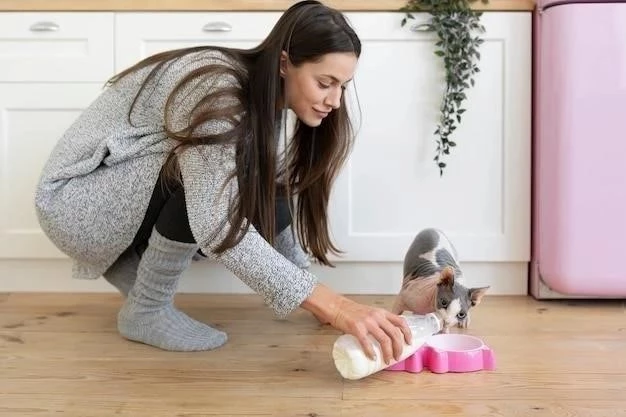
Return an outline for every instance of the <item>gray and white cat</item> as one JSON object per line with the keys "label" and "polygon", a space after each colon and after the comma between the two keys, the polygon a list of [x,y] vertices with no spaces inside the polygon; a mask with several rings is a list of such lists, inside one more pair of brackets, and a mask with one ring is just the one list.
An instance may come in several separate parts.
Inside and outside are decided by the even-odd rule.
{"label": "gray and white cat", "polygon": [[470,308],[479,304],[483,296],[490,287],[468,288],[463,285],[463,273],[459,265],[456,249],[442,231],[434,228],[428,228],[419,232],[410,246],[404,258],[402,286],[391,311],[396,314],[400,314],[404,311],[409,311],[416,314],[426,314],[437,310],[445,319],[445,333],[451,327],[455,325],[461,328],[468,328],[470,321]]}

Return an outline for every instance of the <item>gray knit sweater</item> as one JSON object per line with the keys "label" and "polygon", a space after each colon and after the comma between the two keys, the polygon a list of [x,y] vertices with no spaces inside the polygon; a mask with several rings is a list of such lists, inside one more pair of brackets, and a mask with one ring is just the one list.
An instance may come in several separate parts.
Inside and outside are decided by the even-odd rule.
{"label": "gray knit sweater", "polygon": [[[133,112],[133,126],[128,122],[128,111],[140,85],[151,68],[146,68],[108,88],[90,105],[60,138],[44,168],[36,191],[35,204],[41,227],[54,244],[73,260],[73,277],[81,279],[97,279],[131,243],[143,219],[155,184],[168,152],[176,144],[164,134],[164,102],[173,87],[189,70],[224,59],[215,52],[202,52],[189,55],[166,67],[150,83],[140,97]],[[235,146],[229,145],[203,145],[184,151],[179,158],[191,231],[206,255],[222,240],[227,231],[223,226],[232,198],[238,193],[236,180],[227,181],[227,177],[235,168]],[[217,257],[210,255],[211,259],[221,263],[254,291],[260,294],[278,317],[286,317],[312,292],[317,280],[311,273],[296,266],[273,248],[252,226],[240,243]],[[184,127],[187,121],[182,118],[200,98],[217,85],[235,82],[231,79],[208,77],[177,94],[175,107],[181,110],[171,115],[175,127]],[[216,133],[230,128],[226,122],[216,121],[202,126],[206,131]]]}

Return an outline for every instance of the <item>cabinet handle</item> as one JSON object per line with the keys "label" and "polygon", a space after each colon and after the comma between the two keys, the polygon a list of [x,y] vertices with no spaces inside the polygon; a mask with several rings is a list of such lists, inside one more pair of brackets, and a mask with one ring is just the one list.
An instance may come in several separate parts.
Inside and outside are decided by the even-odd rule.
{"label": "cabinet handle", "polygon": [[43,22],[37,22],[30,26],[30,31],[35,32],[55,32],[59,30],[60,29],[59,25],[53,22],[45,21],[41,21]]}
{"label": "cabinet handle", "polygon": [[422,24],[416,24],[412,26],[411,27],[411,31],[416,32],[432,32],[433,30],[432,26],[430,24],[424,23]]}
{"label": "cabinet handle", "polygon": [[211,22],[206,24],[205,24],[202,29],[205,32],[228,32],[232,31],[232,26],[229,24],[225,22]]}

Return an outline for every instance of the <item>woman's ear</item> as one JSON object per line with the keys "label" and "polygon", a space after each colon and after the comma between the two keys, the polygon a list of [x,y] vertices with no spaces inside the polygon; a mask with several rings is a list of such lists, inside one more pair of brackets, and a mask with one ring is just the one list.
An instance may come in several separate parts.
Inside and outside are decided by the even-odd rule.
{"label": "woman's ear", "polygon": [[288,58],[288,56],[285,50],[281,52],[280,63],[280,76],[284,78],[287,72]]}

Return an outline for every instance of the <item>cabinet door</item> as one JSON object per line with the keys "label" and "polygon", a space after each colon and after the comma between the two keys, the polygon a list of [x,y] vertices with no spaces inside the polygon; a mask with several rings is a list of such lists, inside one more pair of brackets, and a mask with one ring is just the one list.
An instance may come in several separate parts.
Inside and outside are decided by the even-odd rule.
{"label": "cabinet door", "polygon": [[[409,27],[400,27],[403,13],[348,13],[362,40],[363,50],[353,87],[357,89],[361,117],[355,148],[339,179],[332,196],[331,209],[333,235],[340,247],[347,252],[340,260],[359,261],[401,261],[415,234],[424,227],[439,227],[450,237],[464,261],[528,261],[530,236],[530,167],[531,13],[507,13],[487,12],[481,18],[487,30],[481,50],[480,71],[464,105],[466,109],[461,126],[454,132],[453,139],[457,144],[447,160],[448,165],[442,178],[433,161],[436,143],[434,135],[444,84],[442,63],[434,54],[435,34],[411,31]],[[418,14],[417,23],[426,22],[427,16]],[[352,94],[349,107],[354,111],[356,102]]]}
{"label": "cabinet door", "polygon": [[141,13],[121,13],[116,15],[116,68],[118,72],[132,65],[141,59],[162,51],[200,45],[215,45],[239,48],[248,48],[257,45],[270,31],[280,16],[278,12],[189,12]]}
{"label": "cabinet door", "polygon": [[114,31],[113,13],[90,12],[72,13],[50,12],[1,12],[0,17],[0,80],[20,82],[34,81],[39,82],[103,82],[111,76],[114,69],[113,37]]}
{"label": "cabinet door", "polygon": [[65,257],[51,243],[40,229],[34,206],[34,192],[43,166],[57,140],[82,111],[101,91],[102,83],[62,84],[19,84],[0,84],[0,254],[0,258],[52,258]]}

